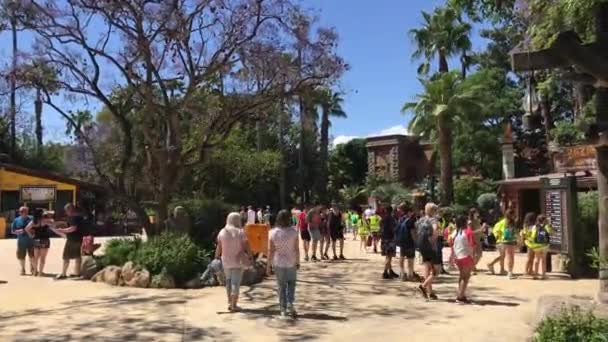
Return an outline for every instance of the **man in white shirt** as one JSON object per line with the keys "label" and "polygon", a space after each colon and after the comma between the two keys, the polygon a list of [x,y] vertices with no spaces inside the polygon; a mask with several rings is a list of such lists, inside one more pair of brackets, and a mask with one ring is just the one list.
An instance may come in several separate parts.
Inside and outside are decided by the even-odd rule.
{"label": "man in white shirt", "polygon": [[248,206],[247,217],[247,224],[255,224],[256,218],[256,212],[254,211],[252,206]]}

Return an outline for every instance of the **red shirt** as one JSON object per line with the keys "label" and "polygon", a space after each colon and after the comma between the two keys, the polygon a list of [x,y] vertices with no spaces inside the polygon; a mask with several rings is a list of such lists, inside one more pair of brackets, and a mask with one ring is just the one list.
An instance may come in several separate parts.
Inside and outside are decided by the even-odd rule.
{"label": "red shirt", "polygon": [[298,224],[299,231],[305,231],[308,229],[308,225],[306,219],[306,213],[307,212],[303,211],[299,214],[298,219],[298,221],[297,226]]}

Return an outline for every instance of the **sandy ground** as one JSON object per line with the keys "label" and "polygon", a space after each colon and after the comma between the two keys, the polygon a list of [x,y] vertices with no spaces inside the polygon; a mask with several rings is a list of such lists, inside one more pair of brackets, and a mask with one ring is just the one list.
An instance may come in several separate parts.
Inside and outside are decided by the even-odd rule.
{"label": "sandy ground", "polygon": [[[119,288],[85,281],[69,280],[57,282],[51,278],[19,277],[15,256],[15,240],[0,240],[0,281],[7,281],[0,285],[0,341],[287,341],[384,341],[388,340],[427,341],[525,341],[532,335],[537,297],[547,294],[572,295],[593,297],[597,290],[597,280],[569,280],[553,275],[546,281],[536,281],[522,277],[515,280],[482,274],[473,277],[469,294],[476,304],[463,306],[454,304],[456,276],[443,276],[436,287],[440,301],[428,302],[417,293],[415,284],[381,279],[382,257],[359,251],[359,242],[346,241],[346,261],[313,263],[305,263],[300,270],[296,296],[299,319],[287,322],[277,319],[278,309],[274,280],[270,279],[255,286],[242,288],[242,313],[227,314],[224,288],[210,288],[198,290],[160,290]],[[62,239],[53,239],[46,272],[55,273],[60,271]],[[517,255],[515,271],[522,273],[523,255]],[[480,266],[496,254],[487,252]]]}

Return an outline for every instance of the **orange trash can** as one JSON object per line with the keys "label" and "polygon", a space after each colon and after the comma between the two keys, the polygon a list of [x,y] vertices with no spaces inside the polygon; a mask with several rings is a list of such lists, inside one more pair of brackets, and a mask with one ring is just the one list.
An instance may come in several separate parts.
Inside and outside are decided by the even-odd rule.
{"label": "orange trash can", "polygon": [[263,224],[249,224],[244,227],[248,242],[252,253],[260,253],[264,255],[268,255],[268,243],[270,226]]}
{"label": "orange trash can", "polygon": [[4,217],[0,217],[0,239],[3,239],[8,237],[8,227],[6,219]]}

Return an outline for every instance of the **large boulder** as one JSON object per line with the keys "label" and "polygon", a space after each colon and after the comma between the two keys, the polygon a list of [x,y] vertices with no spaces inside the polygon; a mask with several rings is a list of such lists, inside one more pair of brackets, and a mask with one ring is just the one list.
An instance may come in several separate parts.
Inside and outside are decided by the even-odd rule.
{"label": "large boulder", "polygon": [[83,279],[87,279],[88,280],[92,278],[99,270],[99,265],[96,259],[92,256],[85,256],[82,258],[81,269],[81,275]]}
{"label": "large boulder", "polygon": [[160,274],[153,276],[151,280],[150,287],[153,288],[157,288],[172,289],[176,287],[176,285],[174,277],[169,274],[165,269],[162,270]]}
{"label": "large boulder", "polygon": [[253,266],[244,270],[243,272],[241,284],[246,286],[255,284],[259,283],[263,281],[266,275],[266,269],[267,265],[266,260],[261,259],[256,261]]}
{"label": "large boulder", "polygon": [[185,283],[184,286],[187,289],[199,289],[199,288],[203,287],[203,283],[202,283],[200,275],[197,275],[197,276],[190,280]]}
{"label": "large boulder", "polygon": [[552,316],[559,314],[563,308],[578,307],[585,311],[592,311],[599,317],[608,318],[608,308],[603,305],[598,305],[592,297],[569,296],[545,295],[540,297],[538,300],[537,307],[536,323],[539,323],[546,318]]}
{"label": "large boulder", "polygon": [[122,278],[125,284],[131,281],[135,275],[135,273],[139,270],[132,261],[129,261],[123,265],[121,273],[122,274]]}
{"label": "large boulder", "polygon": [[121,285],[122,281],[121,276],[121,267],[115,266],[108,266],[103,269],[95,274],[91,279],[94,282],[103,282],[109,285],[118,286],[116,285]]}
{"label": "large boulder", "polygon": [[149,287],[150,285],[151,279],[151,275],[149,271],[144,269],[136,271],[129,281],[125,281],[125,285],[130,287],[145,288]]}

